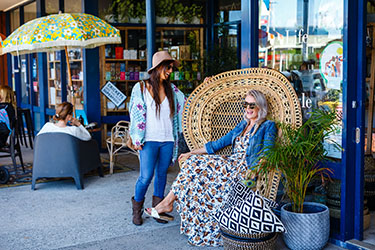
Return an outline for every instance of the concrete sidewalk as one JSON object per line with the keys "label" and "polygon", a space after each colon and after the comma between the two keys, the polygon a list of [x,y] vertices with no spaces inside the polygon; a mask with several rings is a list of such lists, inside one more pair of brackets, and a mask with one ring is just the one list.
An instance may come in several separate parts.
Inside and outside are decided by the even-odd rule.
{"label": "concrete sidewalk", "polygon": [[[85,190],[77,190],[72,180],[60,181],[37,184],[37,191],[32,191],[29,185],[0,189],[0,220],[1,224],[0,235],[0,250],[35,249],[165,249],[198,249],[187,244],[187,238],[179,233],[180,218],[175,211],[171,214],[175,217],[175,221],[165,224],[160,224],[144,215],[144,223],[141,227],[133,225],[131,221],[131,204],[130,199],[134,192],[134,187],[138,174],[138,159],[134,156],[125,156],[118,159],[124,164],[128,165],[132,171],[107,175],[103,178],[93,176],[84,179]],[[167,192],[178,171],[178,167],[176,166],[169,170]],[[145,206],[151,206],[152,184],[147,194]],[[279,236],[276,249],[287,249]],[[31,153],[23,152],[27,162],[31,162],[30,157]],[[326,249],[343,249],[330,244]]]}

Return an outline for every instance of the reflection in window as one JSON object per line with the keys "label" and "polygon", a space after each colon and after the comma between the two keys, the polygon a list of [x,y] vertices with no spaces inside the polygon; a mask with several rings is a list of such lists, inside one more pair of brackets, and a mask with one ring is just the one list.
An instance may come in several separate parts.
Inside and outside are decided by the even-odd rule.
{"label": "reflection in window", "polygon": [[57,14],[59,11],[59,0],[47,0],[49,1],[45,1],[45,10],[47,15],[52,14]]}
{"label": "reflection in window", "polygon": [[112,4],[112,0],[101,0],[98,2],[99,16],[100,18],[104,20],[108,20],[110,14],[108,10],[109,8]]}
{"label": "reflection in window", "polygon": [[226,0],[219,0],[218,3],[218,7],[219,11],[217,14],[217,18],[215,22],[217,23],[221,22],[225,22],[240,21],[241,19],[241,1],[239,0],[232,1]]}
{"label": "reflection in window", "polygon": [[20,69],[21,75],[20,73],[21,83],[21,95],[22,103],[24,104],[28,104],[30,103],[29,90],[30,85],[28,79],[27,60],[26,55],[22,55],[18,57],[20,58],[20,63],[21,71]]}
{"label": "reflection in window", "polygon": [[238,24],[234,25],[219,25],[215,26],[215,40],[214,46],[212,50],[208,52],[208,58],[210,58],[206,63],[207,75],[215,75],[227,71],[236,69],[239,67],[238,54]]}
{"label": "reflection in window", "polygon": [[[340,118],[342,114],[342,74],[343,52],[342,48],[343,28],[343,0],[316,0],[312,1],[292,0],[259,0],[259,66],[271,68],[281,71],[291,82],[300,100],[305,120],[309,117],[308,113],[314,108],[319,107],[336,110]],[[335,141],[341,144],[341,128],[338,128]],[[341,152],[333,152],[333,157],[341,159]]]}
{"label": "reflection in window", "polygon": [[34,106],[40,106],[39,90],[38,73],[38,66],[37,55],[35,52],[31,57],[32,70],[31,75],[32,73],[32,89],[33,89],[32,93],[34,94],[33,103]]}
{"label": "reflection in window", "polygon": [[81,13],[82,11],[82,1],[80,0],[65,0],[64,5],[65,11],[63,12],[68,13]]}
{"label": "reflection in window", "polygon": [[36,2],[34,2],[25,6],[24,7],[24,23],[25,23],[36,18]]}
{"label": "reflection in window", "polygon": [[11,32],[12,32],[20,26],[20,21],[19,10],[18,8],[16,9],[15,10],[10,12],[10,18],[11,20],[10,19],[11,25]]}

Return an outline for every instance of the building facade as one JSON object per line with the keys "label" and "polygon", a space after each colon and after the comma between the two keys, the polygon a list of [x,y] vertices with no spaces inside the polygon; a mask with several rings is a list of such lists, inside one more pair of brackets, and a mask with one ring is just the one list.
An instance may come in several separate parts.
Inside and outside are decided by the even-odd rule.
{"label": "building facade", "polygon": [[[334,161],[330,166],[334,172],[333,178],[341,182],[341,219],[331,220],[331,243],[355,249],[350,240],[363,240],[363,222],[365,130],[368,123],[366,103],[366,78],[371,77],[366,60],[366,35],[370,40],[368,22],[367,1],[343,0],[261,0],[179,1],[188,6],[199,6],[190,10],[192,18],[186,18],[186,13],[172,15],[161,11],[167,8],[157,5],[155,0],[145,0],[137,11],[129,12],[125,7],[108,0],[32,0],[1,14],[0,27],[8,35],[22,24],[34,18],[60,12],[82,12],[100,16],[120,29],[123,40],[122,44],[93,49],[72,50],[69,54],[73,62],[71,66],[77,98],[76,107],[83,110],[89,122],[97,122],[103,129],[94,136],[101,142],[118,120],[128,120],[127,101],[121,107],[115,107],[99,90],[110,80],[129,97],[132,86],[143,77],[146,69],[150,67],[152,54],[161,48],[167,50],[176,58],[183,62],[183,66],[173,73],[175,83],[188,94],[201,82],[204,76],[238,68],[267,67],[281,71],[291,82],[299,96],[305,119],[312,109],[318,106],[334,107],[343,121],[331,139],[343,147],[343,152],[336,151],[326,144]],[[0,67],[1,85],[5,80],[16,90],[18,106],[31,109],[36,132],[54,113],[54,106],[61,101],[68,100],[65,59],[64,53],[57,52],[52,54],[41,53],[19,56],[6,56],[7,67]]]}

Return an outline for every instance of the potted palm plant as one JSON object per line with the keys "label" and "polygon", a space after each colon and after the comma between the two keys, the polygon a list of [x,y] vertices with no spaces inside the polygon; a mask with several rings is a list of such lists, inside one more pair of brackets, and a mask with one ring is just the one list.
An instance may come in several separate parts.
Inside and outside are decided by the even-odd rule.
{"label": "potted palm plant", "polygon": [[[338,122],[335,111],[328,111],[317,109],[312,112],[310,117],[301,127],[296,127],[286,124],[279,124],[279,128],[282,135],[277,138],[273,147],[266,148],[262,155],[263,159],[260,164],[258,171],[262,174],[275,169],[281,172],[285,191],[291,202],[281,207],[281,219],[285,226],[287,231],[284,235],[284,240],[287,246],[292,249],[322,249],[327,242],[329,237],[329,208],[322,204],[310,202],[304,202],[308,186],[313,179],[324,175],[328,175],[332,172],[329,168],[325,167],[325,162],[329,161],[326,148],[324,146],[324,141],[334,131],[337,126]],[[341,146],[335,144],[336,148]]]}

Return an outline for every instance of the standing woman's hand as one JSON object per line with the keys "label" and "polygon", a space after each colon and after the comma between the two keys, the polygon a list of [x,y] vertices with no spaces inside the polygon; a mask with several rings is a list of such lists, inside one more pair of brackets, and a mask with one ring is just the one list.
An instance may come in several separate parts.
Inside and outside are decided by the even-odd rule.
{"label": "standing woman's hand", "polygon": [[137,146],[134,145],[133,148],[135,150],[142,150],[143,145]]}
{"label": "standing woman's hand", "polygon": [[211,76],[207,77],[206,76],[203,82],[204,83],[208,81],[213,77]]}

